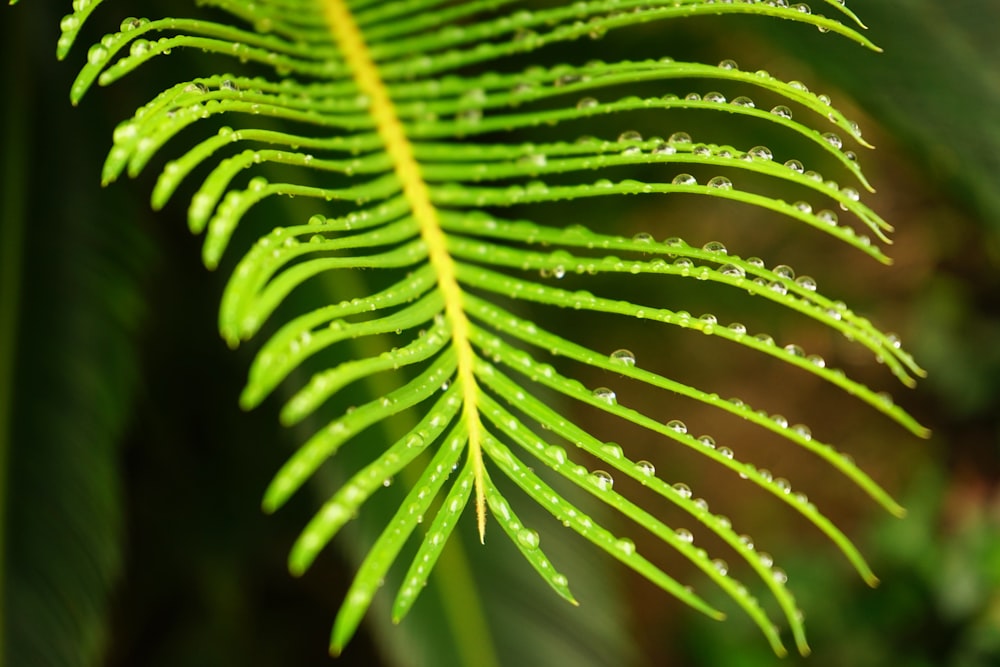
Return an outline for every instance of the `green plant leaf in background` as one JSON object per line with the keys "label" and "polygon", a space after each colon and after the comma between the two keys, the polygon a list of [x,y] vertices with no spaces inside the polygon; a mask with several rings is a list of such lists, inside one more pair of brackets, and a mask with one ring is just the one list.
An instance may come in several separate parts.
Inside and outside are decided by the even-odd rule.
{"label": "green plant leaf in background", "polygon": [[[694,248],[678,238],[613,234],[612,220],[565,215],[573,201],[629,195],[693,195],[771,211],[883,262],[892,227],[860,200],[866,186],[850,143],[865,147],[859,128],[821,96],[762,71],[744,72],[728,59],[715,66],[669,59],[553,64],[548,47],[671,19],[715,14],[764,15],[806,24],[875,47],[847,23],[861,23],[837,0],[823,4],[834,18],[777,3],[591,1],[552,7],[513,2],[303,2],[207,2],[232,20],[129,18],[92,48],[71,93],[76,102],[95,81],[107,86],[157,57],[191,47],[246,63],[245,74],[222,73],[175,82],[116,129],[103,181],[136,174],[182,130],[205,121],[204,138],[166,163],[153,190],[153,207],[163,207],[190,174],[208,169],[190,204],[191,230],[206,233],[203,258],[212,269],[271,197],[295,197],[313,202],[311,215],[283,221],[252,244],[234,269],[219,312],[222,335],[233,347],[254,336],[273,317],[283,322],[257,354],[241,404],[255,408],[287,378],[309,377],[281,411],[284,424],[300,424],[362,382],[389,382],[380,396],[332,416],[280,470],[265,495],[265,509],[277,510],[339,449],[371,427],[414,419],[330,496],[292,549],[290,568],[300,574],[384,483],[413,465],[415,481],[361,566],[335,623],[331,646],[338,653],[349,640],[397,556],[415,533],[418,544],[393,606],[397,621],[410,609],[467,505],[474,503],[481,540],[488,515],[556,593],[574,602],[568,583],[523,510],[506,496],[514,487],[568,528],[661,588],[713,618],[722,614],[638,551],[632,538],[578,506],[573,494],[587,494],[631,520],[700,568],[754,620],[778,655],[785,652],[778,628],[722,559],[693,544],[691,531],[668,525],[614,485],[629,478],[676,507],[717,537],[763,581],[787,620],[800,653],[808,650],[799,614],[782,570],[684,484],[658,476],[655,462],[641,460],[569,418],[565,405],[577,403],[699,453],[774,496],[824,531],[869,584],[876,578],[848,538],[791,483],[736,457],[730,448],[618,401],[612,388],[583,385],[581,368],[613,372],[651,391],[676,394],[726,412],[814,453],[896,515],[903,511],[869,476],[805,427],[646,369],[628,349],[594,349],[575,341],[572,327],[549,330],[524,314],[558,308],[609,319],[631,318],[690,330],[775,358],[838,386],[920,436],[926,431],[883,393],[874,392],[795,343],[775,344],[772,335],[609,292],[609,276],[640,276],[669,281],[703,281],[800,314],[866,348],[907,386],[923,373],[895,338],[817,289],[815,278],[730,253],[720,241]],[[795,158],[780,161],[750,133],[739,146],[673,128],[663,137],[645,137],[630,129],[631,120],[677,109],[702,111],[722,127],[739,118],[782,130],[853,184],[841,185]],[[348,299],[287,313],[291,293],[364,268],[366,288]],[[329,363],[328,350],[341,342],[393,337],[398,341],[348,361]],[[62,20],[61,56],[100,2],[90,0]],[[762,108],[746,94],[690,92],[691,79],[777,101]],[[768,183],[794,187],[803,197],[791,203],[770,193]],[[591,118],[604,136],[578,138],[574,124]]]}
{"label": "green plant leaf in background", "polygon": [[[145,310],[138,294],[153,254],[141,231],[136,208],[125,199],[112,200],[72,176],[84,170],[79,153],[63,150],[68,143],[87,144],[72,128],[53,121],[54,110],[65,104],[60,91],[40,85],[43,80],[57,84],[61,77],[46,45],[29,39],[45,21],[45,14],[20,11],[5,17],[2,25],[4,70],[0,84],[11,96],[0,113],[0,135],[3,148],[0,194],[0,499],[0,664],[72,667],[97,664],[106,651],[112,592],[122,569],[122,530],[120,446],[138,383],[135,335]],[[32,67],[42,49],[49,64]],[[44,178],[36,166],[47,161]]]}
{"label": "green plant leaf in background", "polygon": [[[944,4],[928,0],[908,0],[898,3],[868,3],[864,10],[866,20],[891,58],[875,58],[833,43],[829,57],[807,59],[820,75],[850,94],[892,129],[907,151],[922,161],[929,173],[963,195],[963,205],[976,211],[995,236],[1000,218],[1000,192],[996,189],[994,176],[1000,169],[1000,132],[994,119],[1000,104],[1000,48],[996,43],[994,27],[1000,19],[1000,8],[994,3],[964,0]],[[782,34],[780,42],[797,52],[806,46],[800,35]]]}

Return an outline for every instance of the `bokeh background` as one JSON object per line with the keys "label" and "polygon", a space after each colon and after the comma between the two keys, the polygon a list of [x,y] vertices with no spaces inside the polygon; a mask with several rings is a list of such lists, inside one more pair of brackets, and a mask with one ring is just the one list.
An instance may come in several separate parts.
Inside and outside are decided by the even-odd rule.
{"label": "bokeh background", "polygon": [[[570,573],[583,605],[572,609],[551,595],[503,538],[477,550],[469,523],[409,619],[396,629],[385,622],[387,600],[379,599],[371,618],[336,664],[326,654],[326,636],[358,557],[378,526],[378,510],[361,516],[301,580],[285,572],[286,551],[320,499],[342,476],[337,467],[280,513],[266,517],[257,510],[263,487],[303,434],[278,427],[275,402],[246,415],[235,405],[252,351],[228,351],[216,334],[215,315],[226,272],[205,272],[179,203],[154,216],[146,203],[152,176],[101,190],[98,173],[114,126],[169,82],[212,71],[217,62],[182,53],[117,86],[91,94],[74,110],[66,94],[87,44],[62,64],[53,57],[63,6],[27,0],[0,11],[0,169],[0,475],[4,516],[0,565],[4,659],[9,667],[104,665],[109,667],[339,665],[569,665],[754,667],[779,663],[750,622],[736,612],[725,623],[710,622],[571,541],[545,540],[551,556]],[[868,203],[897,228],[891,269],[759,213],[678,198],[609,209],[617,233],[683,237],[693,244],[722,239],[733,252],[807,268],[824,289],[899,335],[930,374],[915,391],[896,386],[885,370],[813,326],[687,285],[670,285],[662,298],[736,319],[748,319],[829,358],[873,386],[889,390],[934,433],[921,441],[835,389],[744,353],[719,354],[713,343],[626,324],[581,332],[596,347],[630,347],[644,360],[660,359],[675,376],[800,420],[853,456],[910,510],[906,520],[892,519],[819,463],[681,401],[658,407],[786,475],[856,539],[883,583],[869,589],[817,531],[693,457],[666,458],[639,434],[626,444],[703,493],[780,560],[805,614],[814,655],[780,662],[825,667],[986,667],[1000,664],[1000,52],[1000,5],[988,0],[852,2],[885,52],[879,55],[800,25],[732,17],[684,21],[576,45],[548,57],[572,61],[665,55],[708,62],[729,58],[829,93],[879,149],[860,156],[877,191]],[[186,14],[188,3],[160,0],[133,11],[111,2],[96,15],[89,42],[117,23],[121,13]],[[708,117],[635,117],[641,131],[699,130]],[[764,137],[777,155],[793,152],[786,136]],[[666,556],[678,578],[699,585],[698,575]],[[372,502],[390,508],[399,483]],[[620,386],[618,395],[637,403],[647,399]],[[713,84],[685,82],[694,91]]]}

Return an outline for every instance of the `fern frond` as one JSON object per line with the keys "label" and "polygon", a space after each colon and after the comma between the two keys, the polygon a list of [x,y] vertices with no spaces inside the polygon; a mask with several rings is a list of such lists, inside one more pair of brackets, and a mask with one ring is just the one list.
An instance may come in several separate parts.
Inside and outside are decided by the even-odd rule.
{"label": "fern frond", "polygon": [[[618,401],[610,388],[591,388],[540,358],[553,355],[707,404],[815,454],[895,515],[904,511],[878,484],[846,457],[802,426],[642,368],[628,350],[598,350],[528,320],[515,309],[555,307],[644,320],[696,331],[785,362],[835,385],[920,436],[928,433],[898,405],[793,343],[778,345],[770,334],[656,305],[556,287],[553,282],[570,274],[589,284],[614,273],[717,283],[796,312],[864,347],[908,387],[924,372],[898,342],[787,266],[736,256],[716,241],[696,248],[677,238],[617,237],[606,219],[565,226],[559,216],[530,220],[523,215],[589,197],[698,195],[767,210],[886,263],[892,227],[861,200],[860,190],[871,190],[848,143],[870,148],[857,127],[823,96],[761,70],[746,73],[728,59],[716,66],[670,59],[552,64],[543,47],[676,18],[726,14],[761,15],[807,24],[877,50],[857,29],[864,26],[840,0],[822,3],[833,17],[812,13],[805,5],[753,2],[587,0],[556,8],[509,0],[450,3],[438,1],[271,0],[249,4],[214,0],[239,26],[201,19],[128,19],[92,48],[70,95],[75,104],[94,83],[112,84],[153,58],[189,47],[231,58],[243,74],[217,74],[174,83],[118,127],[103,172],[104,183],[138,173],[185,129],[218,116],[230,122],[166,163],[153,190],[153,206],[160,209],[196,172],[207,172],[189,204],[189,227],[205,235],[204,262],[216,268],[251,209],[271,196],[306,198],[313,212],[262,235],[235,266],[220,308],[221,335],[234,347],[254,336],[301,285],[316,279],[334,281],[343,270],[369,269],[375,291],[286,318],[258,352],[240,403],[252,409],[289,377],[312,374],[281,410],[285,424],[301,423],[354,384],[381,373],[394,376],[397,388],[334,419],[298,449],[265,492],[264,508],[276,511],[347,441],[407,410],[417,421],[326,501],[291,551],[291,570],[301,573],[382,483],[410,465],[420,470],[418,479],[361,566],[333,628],[332,649],[346,645],[407,540],[420,542],[393,609],[397,620],[408,612],[472,494],[482,540],[488,512],[553,590],[573,603],[568,583],[540,549],[544,536],[525,526],[492,478],[506,478],[565,525],[668,592],[710,616],[722,615],[636,550],[634,542],[584,514],[554,483],[582,489],[691,561],[753,617],[778,655],[785,651],[776,627],[722,560],[693,545],[690,530],[671,527],[614,488],[611,473],[587,467],[594,460],[663,497],[722,540],[767,585],[785,616],[801,653],[809,651],[799,615],[781,570],[683,483],[668,484],[655,468],[572,422],[553,392],[693,450],[774,496],[825,532],[869,584],[875,577],[851,541],[807,498],[705,435],[695,438],[678,420],[666,423]],[[780,161],[758,141],[736,146],[672,127],[663,139],[628,130],[628,120],[677,109],[744,118],[788,136],[851,182],[843,186],[790,156]],[[325,368],[322,353],[341,342],[394,334],[406,343]],[[64,19],[58,53],[65,54],[100,0],[89,0]],[[617,128],[607,138],[576,138],[574,125],[591,118]],[[693,79],[772,100],[760,108],[748,95],[692,91]],[[761,183],[798,189],[804,200],[786,202]],[[510,65],[527,53],[541,62],[525,69]],[[524,141],[534,128],[545,128],[545,142]],[[465,460],[447,492],[444,484],[463,456]],[[298,180],[272,181],[272,174],[299,174]],[[417,525],[425,514],[435,515],[422,534]],[[670,94],[650,96],[648,90],[668,86]]]}

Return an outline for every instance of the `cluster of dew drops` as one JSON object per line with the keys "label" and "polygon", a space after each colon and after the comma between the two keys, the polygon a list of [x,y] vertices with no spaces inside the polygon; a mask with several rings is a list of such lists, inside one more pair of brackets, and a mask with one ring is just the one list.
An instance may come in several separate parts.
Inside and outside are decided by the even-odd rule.
{"label": "cluster of dew drops", "polygon": [[[783,494],[792,495],[796,502],[805,505],[809,502],[807,496],[801,493],[792,494],[792,488],[789,480],[779,477],[775,478],[767,469],[758,469],[748,466],[762,482],[771,484]],[[670,488],[683,500],[690,500],[699,511],[707,515],[709,511],[709,504],[704,498],[694,498],[691,488],[683,482],[676,482]],[[787,582],[787,575],[782,569],[773,566],[773,559],[767,552],[757,551],[756,558],[764,567],[769,569],[774,580],[781,585]],[[604,492],[614,488],[614,479],[609,472],[600,469],[590,472],[589,482]],[[695,439],[703,447],[717,451],[722,457],[732,460],[735,455],[729,447],[717,447],[715,439],[708,435],[701,435]],[[609,355],[610,362],[632,368],[637,361],[634,353],[626,349],[617,349]],[[600,387],[593,390],[593,395],[600,400],[609,404],[615,404],[616,398],[614,391],[606,387]],[[647,460],[641,460],[633,464],[642,477],[655,477],[655,465]],[[679,436],[688,436],[688,428],[681,420],[671,419],[665,426]],[[673,532],[679,541],[691,545],[694,540],[693,534],[687,528],[678,528]],[[610,458],[622,458],[622,451],[618,445],[610,443],[601,448]],[[741,533],[736,539],[746,551],[755,551],[755,546],[751,537]],[[730,568],[723,559],[712,559],[711,564],[721,576],[725,576]],[[796,435],[807,440],[812,438],[809,429],[802,424],[790,427]],[[727,530],[731,529],[731,523],[727,516],[716,515],[713,520],[721,527]],[[788,429],[788,421],[782,415],[773,415],[772,419],[780,426]],[[740,472],[740,477],[746,479],[750,476],[745,472]],[[731,399],[732,403],[742,406],[742,401]]]}
{"label": "cluster of dew drops", "polygon": [[[763,411],[757,411],[758,416],[768,418],[781,429],[789,429],[798,438],[807,441],[813,439],[810,429],[802,424],[790,425],[787,418],[779,414],[770,415]],[[724,458],[734,460],[734,451],[728,447],[718,447],[714,438],[708,435],[701,435],[695,439],[699,445],[715,451]],[[617,349],[608,356],[611,363],[633,368],[636,364],[636,355],[628,349]],[[763,481],[774,484],[783,494],[791,494],[791,486],[787,479],[773,477],[767,469],[754,470]],[[617,405],[617,394],[610,388],[602,386],[592,390],[592,395],[600,401],[609,405]],[[608,472],[598,470],[593,473],[593,481],[599,488],[609,490],[613,487],[613,480]],[[680,436],[688,436],[688,429],[682,420],[672,419],[665,424],[667,428]],[[655,467],[651,462],[643,460],[636,463],[636,467],[644,476],[655,476]],[[686,498],[690,498],[690,490],[682,482],[674,485],[675,490]],[[742,400],[734,398],[727,401],[739,409],[748,409]],[[797,492],[794,496],[798,502],[806,503],[809,499],[803,494]],[[621,447],[613,446],[618,453],[616,457],[609,448],[608,452],[614,458],[621,458]],[[707,503],[700,500],[697,504],[707,511]],[[746,473],[739,473],[742,478],[747,479]]]}
{"label": "cluster of dew drops", "polygon": [[[691,136],[684,131],[674,132],[666,141],[658,137],[651,137],[649,141],[655,145],[650,152],[654,155],[675,155],[683,144],[694,156],[769,162],[775,159],[772,152],[767,146],[756,146],[745,152],[693,143]],[[790,159],[783,163],[786,168],[809,179],[822,184],[829,190],[839,192],[850,201],[859,201],[860,195],[857,189],[849,186],[842,187],[834,180],[825,179],[819,172],[805,169],[800,160]],[[703,95],[693,92],[683,96],[685,101],[724,104],[745,108],[756,108],[756,103],[749,96],[741,95],[729,100],[720,92],[711,91]],[[630,144],[621,151],[623,155],[640,155],[644,150],[636,144],[643,141],[642,134],[633,130],[627,130],[619,135],[618,142]],[[734,188],[731,179],[724,176],[714,176],[706,184],[709,188],[727,190]],[[844,145],[842,138],[836,132],[823,132],[819,136],[834,149],[841,151]],[[680,186],[695,186],[699,183],[692,174],[682,173],[673,177],[672,184]],[[788,105],[779,104],[770,109],[770,113],[790,122],[794,116]],[[588,96],[580,99],[576,105],[579,110],[595,110],[601,104],[596,97]],[[830,210],[822,210],[815,214],[821,222],[833,226],[838,224],[838,216]],[[806,202],[799,201],[792,204],[796,210],[806,215],[813,214],[812,206]],[[799,81],[790,81],[787,85],[803,94],[811,94],[807,86]],[[719,68],[730,71],[739,69],[735,61],[727,59],[718,64]],[[850,133],[856,138],[862,137],[859,125],[853,121],[849,123]],[[824,106],[831,106],[831,100],[827,94],[817,94],[815,99]],[[846,150],[841,153],[848,161],[857,162],[857,155],[852,151]],[[767,79],[774,78],[765,70],[757,70],[754,75]],[[676,101],[682,99],[674,94],[666,94],[663,100]],[[847,206],[840,202],[840,208],[847,211]],[[770,4],[787,6],[787,2]],[[832,109],[828,116],[834,121]],[[804,8],[808,12],[806,5],[795,5]]]}

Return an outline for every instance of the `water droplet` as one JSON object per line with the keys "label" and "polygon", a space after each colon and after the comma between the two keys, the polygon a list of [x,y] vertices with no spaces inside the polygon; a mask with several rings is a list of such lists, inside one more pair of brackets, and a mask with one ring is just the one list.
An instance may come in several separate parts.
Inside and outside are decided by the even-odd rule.
{"label": "water droplet", "polygon": [[683,173],[674,177],[672,182],[674,185],[689,186],[693,186],[697,184],[697,180],[690,174]]}
{"label": "water droplet", "polygon": [[718,449],[718,453],[725,458],[730,459],[730,460],[734,459],[734,453],[731,448],[726,447],[722,447]]}
{"label": "water droplet", "polygon": [[795,172],[800,174],[804,173],[804,166],[799,160],[791,159],[784,163],[784,166]]}
{"label": "water droplet", "polygon": [[728,325],[728,329],[735,334],[739,336],[746,334],[747,330],[746,326],[739,322],[734,322]]}
{"label": "water droplet", "polygon": [[667,422],[666,427],[678,433],[683,434],[687,434],[687,427],[684,422],[674,419]]}
{"label": "water droplet", "polygon": [[788,344],[783,347],[785,352],[793,356],[798,357],[805,357],[805,353],[802,347],[796,344]]}
{"label": "water droplet", "polygon": [[702,498],[695,498],[692,502],[696,508],[705,512],[708,512],[709,508],[708,502]]}
{"label": "water droplet", "polygon": [[838,224],[839,220],[837,214],[827,209],[823,209],[817,213],[817,218],[821,221],[829,225],[833,226]]}
{"label": "water droplet", "polygon": [[749,156],[755,159],[769,161],[773,159],[773,155],[770,149],[764,146],[755,146],[748,151]]}
{"label": "water droplet", "polygon": [[559,465],[566,463],[567,457],[565,449],[556,445],[551,445],[545,448],[545,454],[550,460]]}
{"label": "water droplet", "polygon": [[728,572],[728,565],[725,560],[719,559],[715,559],[712,561],[712,565],[717,572],[722,576],[726,576]]}
{"label": "water droplet", "polygon": [[147,21],[134,17],[130,17],[123,20],[120,24],[119,28],[121,32],[128,32],[140,27]]}
{"label": "water droplet", "polygon": [[689,544],[693,543],[693,534],[689,530],[682,528],[675,530],[676,537],[682,542]]}
{"label": "water droplet", "polygon": [[778,567],[774,567],[772,570],[772,577],[777,583],[781,584],[785,584],[788,579],[787,574],[782,569]]}
{"label": "water droplet", "polygon": [[769,334],[763,333],[759,333],[752,336],[755,340],[765,345],[774,345],[774,340]]}
{"label": "water droplet", "polygon": [[739,542],[746,548],[749,550],[754,550],[754,543],[751,537],[745,534],[741,534],[738,538]]}
{"label": "water droplet", "polygon": [[583,77],[578,74],[563,74],[552,83],[557,88],[561,88],[564,86],[568,86],[583,81]]}
{"label": "water droplet", "polygon": [[142,39],[137,39],[131,43],[129,52],[131,56],[141,56],[148,52],[151,46],[149,41]]}
{"label": "water droplet", "polygon": [[860,196],[857,190],[853,188],[849,187],[843,187],[840,191],[846,198],[850,200],[856,202],[860,200]]}
{"label": "water droplet", "polygon": [[812,206],[808,202],[800,201],[796,201],[793,205],[794,208],[800,212],[807,215],[812,213]]}
{"label": "water droplet", "polygon": [[709,180],[707,185],[710,188],[728,190],[732,189],[733,185],[729,178],[722,176],[715,176]]}
{"label": "water droplet", "polygon": [[618,349],[611,353],[610,360],[615,363],[630,367],[635,366],[636,360],[634,353],[626,349]]}
{"label": "water droplet", "polygon": [[642,141],[642,135],[638,132],[633,130],[630,130],[623,132],[619,135],[618,140],[620,142],[627,142]]}
{"label": "water droplet", "polygon": [[789,265],[780,264],[775,266],[772,271],[780,277],[787,280],[791,280],[795,278],[795,272]]}
{"label": "water droplet", "polygon": [[807,275],[802,275],[795,279],[796,284],[807,291],[814,292],[817,290],[817,284],[815,279]]}
{"label": "water droplet", "polygon": [[789,481],[785,478],[779,477],[774,480],[774,484],[779,490],[788,495],[791,491],[791,485]]}
{"label": "water droplet", "polygon": [[712,91],[704,95],[704,101],[714,103],[724,103],[727,101],[725,96],[718,92]]}
{"label": "water droplet", "polygon": [[690,101],[701,101],[701,97],[700,94],[692,92],[687,94],[684,99]]}
{"label": "water droplet", "polygon": [[382,485],[387,488],[392,485],[393,480],[392,477],[388,477],[383,480]]}
{"label": "water droplet", "polygon": [[716,443],[713,437],[709,435],[700,435],[697,439],[701,445],[711,449],[715,449]]}
{"label": "water droplet", "polygon": [[646,460],[640,460],[635,463],[635,466],[639,473],[648,477],[655,475],[655,466],[650,461]]}
{"label": "water droplet", "polygon": [[835,148],[839,150],[842,146],[842,140],[839,135],[831,132],[821,134],[821,137],[829,144]]}
{"label": "water droplet", "polygon": [[719,267],[719,272],[728,277],[739,278],[745,278],[746,273],[744,269],[734,264],[725,264]]}
{"label": "water droplet", "polygon": [[622,449],[617,443],[607,443],[601,446],[601,450],[608,458],[619,460],[623,458],[624,454]]}
{"label": "water droplet", "polygon": [[712,152],[709,146],[703,144],[699,144],[692,149],[692,155],[700,157],[707,157],[711,156]]}
{"label": "water droplet", "polygon": [[773,558],[769,553],[765,552],[758,552],[758,557],[760,561],[763,566],[768,568],[772,567],[773,563]]}
{"label": "water droplet", "polygon": [[670,143],[679,144],[686,144],[692,142],[691,136],[685,132],[676,132],[671,134],[668,140]]}
{"label": "water droplet", "polygon": [[599,387],[594,389],[592,393],[594,397],[610,405],[615,405],[617,401],[615,392],[607,387]]}
{"label": "water droplet", "polygon": [[851,162],[858,162],[858,157],[856,153],[852,151],[845,151],[843,154],[846,159]]}
{"label": "water droplet", "polygon": [[107,48],[100,44],[95,44],[88,49],[87,60],[92,65],[98,65],[107,57],[108,53]]}
{"label": "water droplet", "polygon": [[538,533],[532,529],[522,528],[517,533],[517,541],[522,547],[529,550],[533,550],[538,548],[540,541]]}
{"label": "water droplet", "polygon": [[456,115],[456,119],[462,123],[475,124],[480,122],[483,117],[483,113],[481,109],[475,108],[473,109],[466,109],[459,111]]}
{"label": "water droplet", "polygon": [[755,104],[753,100],[746,96],[738,96],[732,100],[731,104],[735,106],[747,108],[755,108]]}
{"label": "water droplet", "polygon": [[786,119],[791,120],[793,116],[792,112],[790,108],[784,105],[777,105],[771,109],[771,113],[782,118]]}
{"label": "water droplet", "polygon": [[629,539],[625,538],[621,538],[616,541],[615,547],[626,556],[632,556],[635,552],[635,544]]}
{"label": "water droplet", "polygon": [[678,482],[672,485],[672,487],[676,493],[680,496],[685,499],[690,499],[692,495],[692,491],[686,484]]}
{"label": "water droplet", "polygon": [[580,99],[577,103],[576,108],[580,110],[590,109],[595,107],[599,104],[597,99],[593,97],[585,97]]}
{"label": "water droplet", "polygon": [[518,163],[524,165],[529,165],[537,167],[544,167],[547,163],[547,158],[545,154],[539,153],[534,153],[521,156],[518,160]]}
{"label": "water droplet", "polygon": [[737,64],[734,60],[730,59],[723,59],[718,65],[719,69],[730,70],[737,70],[739,69]]}

